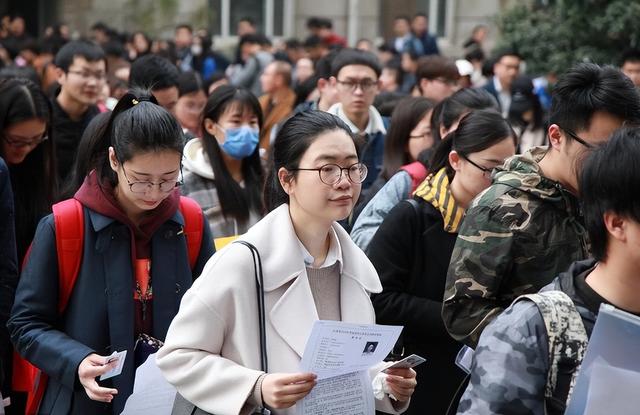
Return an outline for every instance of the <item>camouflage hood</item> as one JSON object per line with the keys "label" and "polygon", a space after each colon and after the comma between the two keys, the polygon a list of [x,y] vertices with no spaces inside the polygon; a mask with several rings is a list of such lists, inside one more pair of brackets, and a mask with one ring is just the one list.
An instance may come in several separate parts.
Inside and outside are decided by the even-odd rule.
{"label": "camouflage hood", "polygon": [[547,152],[546,147],[534,147],[525,153],[520,155],[516,155],[506,160],[503,166],[496,168],[493,177],[493,184],[500,183],[512,188],[518,189],[531,195],[552,203],[561,209],[574,213],[577,206],[577,201],[576,196],[571,193],[563,186],[559,183],[543,176],[541,169],[538,163],[543,159]]}

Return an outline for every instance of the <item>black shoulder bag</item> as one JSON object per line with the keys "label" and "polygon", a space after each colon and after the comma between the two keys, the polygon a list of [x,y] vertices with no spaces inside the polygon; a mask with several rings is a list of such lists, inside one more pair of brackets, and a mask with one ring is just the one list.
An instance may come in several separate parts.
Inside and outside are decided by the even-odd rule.
{"label": "black shoulder bag", "polygon": [[[234,242],[244,245],[251,250],[254,267],[256,286],[258,310],[258,314],[261,357],[261,370],[268,374],[268,367],[266,343],[265,312],[263,282],[263,273],[261,260],[259,252],[255,246],[245,241],[239,240]],[[181,394],[177,393],[171,415],[211,415],[198,407],[184,398]],[[268,415],[271,413],[268,408],[263,407],[256,410],[254,414]]]}

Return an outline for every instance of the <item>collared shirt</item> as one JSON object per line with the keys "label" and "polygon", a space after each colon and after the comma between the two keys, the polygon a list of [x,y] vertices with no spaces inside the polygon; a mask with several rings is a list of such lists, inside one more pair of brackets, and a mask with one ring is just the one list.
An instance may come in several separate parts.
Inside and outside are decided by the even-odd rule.
{"label": "collared shirt", "polygon": [[411,38],[411,36],[412,35],[408,34],[402,37],[396,37],[393,44],[395,49],[398,53],[400,53],[404,52],[406,44],[408,43]]}
{"label": "collared shirt", "polygon": [[346,115],[343,110],[342,103],[336,103],[326,111],[341,118],[349,127],[354,133],[361,134],[363,133],[371,135],[381,132],[386,135],[386,129],[382,117],[375,107],[371,106],[369,108],[369,121],[364,131],[361,131]]}
{"label": "collared shirt", "polygon": [[[339,271],[342,273],[343,264],[342,251],[338,238],[334,229],[330,227],[329,236],[330,240],[328,252],[324,262],[319,266],[313,268],[325,268],[334,265],[337,261],[339,264]],[[315,260],[300,240],[298,240],[301,251],[303,256],[306,267],[312,267]]]}
{"label": "collared shirt", "polygon": [[498,78],[494,76],[493,81],[496,92],[497,91],[499,99],[503,117],[508,117],[509,110],[511,103],[511,95],[510,91],[505,91],[502,87]]}

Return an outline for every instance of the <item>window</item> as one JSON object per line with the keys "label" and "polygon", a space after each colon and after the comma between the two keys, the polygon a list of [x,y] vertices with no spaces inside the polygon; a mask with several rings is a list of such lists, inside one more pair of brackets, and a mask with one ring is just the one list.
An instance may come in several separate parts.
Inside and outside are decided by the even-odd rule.
{"label": "window", "polygon": [[247,17],[251,18],[258,25],[258,32],[263,33],[269,37],[274,36],[282,36],[284,31],[284,23],[285,19],[284,12],[286,0],[209,0],[210,11],[209,20],[211,29],[213,34],[225,37],[236,35],[237,25],[240,20]]}

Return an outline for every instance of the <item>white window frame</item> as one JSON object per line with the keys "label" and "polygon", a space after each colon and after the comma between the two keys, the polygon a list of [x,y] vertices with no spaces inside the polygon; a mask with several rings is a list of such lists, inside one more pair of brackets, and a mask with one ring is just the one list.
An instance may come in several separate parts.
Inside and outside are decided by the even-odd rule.
{"label": "white window frame", "polygon": [[[283,0],[283,37],[289,37],[293,36],[294,32],[295,0]],[[259,23],[264,27],[264,34],[270,38],[274,38],[274,28],[275,6],[274,0],[264,0],[264,21]],[[231,0],[221,0],[221,22],[220,26],[221,30],[220,37],[225,38],[233,37],[236,35],[231,33]]]}

